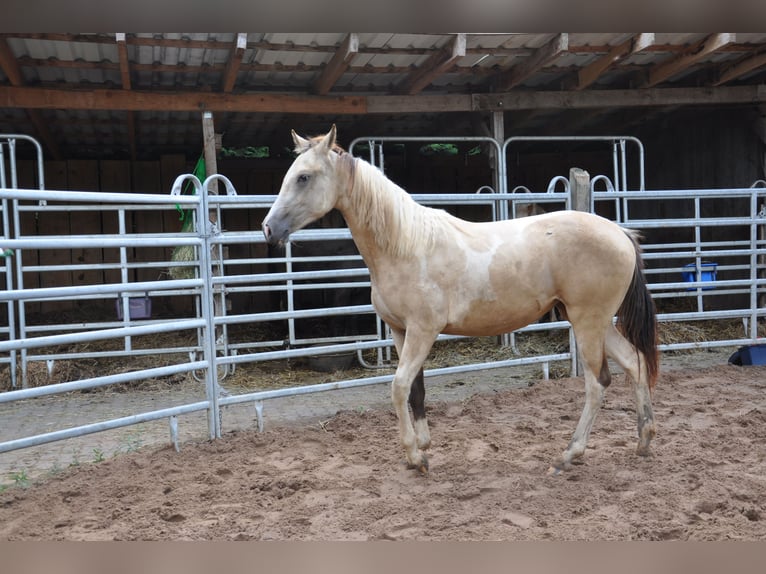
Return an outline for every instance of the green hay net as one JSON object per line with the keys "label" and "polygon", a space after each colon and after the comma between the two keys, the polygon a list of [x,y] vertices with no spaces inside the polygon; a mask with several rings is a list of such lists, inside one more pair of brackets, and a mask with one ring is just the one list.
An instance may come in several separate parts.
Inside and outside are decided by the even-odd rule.
{"label": "green hay net", "polygon": [[[171,255],[171,262],[182,263],[192,261],[196,261],[195,247],[191,245],[182,245],[175,248]],[[186,233],[194,231],[194,209],[184,209],[178,204],[175,206],[179,213],[179,219],[181,222],[181,232]],[[177,266],[169,267],[169,275],[174,279],[190,279],[195,277],[195,266]],[[194,169],[193,173],[200,181],[204,181],[206,177],[206,173],[204,157],[200,156]],[[183,195],[195,193],[195,189],[191,182],[187,182],[182,192]]]}

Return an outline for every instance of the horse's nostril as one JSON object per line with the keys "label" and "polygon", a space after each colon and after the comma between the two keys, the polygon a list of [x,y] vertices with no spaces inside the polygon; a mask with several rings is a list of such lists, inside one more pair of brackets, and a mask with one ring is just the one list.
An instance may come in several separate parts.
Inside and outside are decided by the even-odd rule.
{"label": "horse's nostril", "polygon": [[265,222],[262,227],[265,238],[268,240],[271,238],[271,232],[270,228],[267,223],[266,225]]}

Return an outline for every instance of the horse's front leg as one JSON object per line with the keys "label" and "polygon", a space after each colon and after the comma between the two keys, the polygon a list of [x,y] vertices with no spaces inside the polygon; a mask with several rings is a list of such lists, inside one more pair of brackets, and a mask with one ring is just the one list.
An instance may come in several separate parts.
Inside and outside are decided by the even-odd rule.
{"label": "horse's front leg", "polygon": [[409,403],[411,408],[414,421],[414,427],[418,447],[423,450],[427,450],[430,446],[431,442],[427,419],[425,413],[425,397],[424,374],[422,366],[412,384],[409,397]]}
{"label": "horse's front leg", "polygon": [[[403,446],[409,467],[418,469],[422,474],[428,471],[428,461],[422,450],[431,446],[424,406],[424,390],[422,366],[436,338],[436,334],[426,333],[410,328],[404,333],[394,330],[394,339],[399,355],[399,363],[392,384],[392,402],[398,418],[400,438]],[[412,408],[415,419],[414,426],[407,407],[408,399]]]}

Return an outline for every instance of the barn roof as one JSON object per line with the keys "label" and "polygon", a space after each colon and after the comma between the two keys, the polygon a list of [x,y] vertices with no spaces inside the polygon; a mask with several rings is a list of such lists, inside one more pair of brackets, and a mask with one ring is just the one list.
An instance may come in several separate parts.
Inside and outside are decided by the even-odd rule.
{"label": "barn roof", "polygon": [[39,138],[50,158],[153,158],[165,153],[199,154],[202,144],[201,111],[211,111],[225,148],[289,145],[289,129],[318,134],[336,122],[343,143],[364,135],[488,135],[493,111],[503,113],[505,134],[544,135],[631,132],[668,114],[708,107],[759,105],[766,100],[766,33],[486,33],[129,33],[106,34],[0,33],[0,133],[24,133]]}

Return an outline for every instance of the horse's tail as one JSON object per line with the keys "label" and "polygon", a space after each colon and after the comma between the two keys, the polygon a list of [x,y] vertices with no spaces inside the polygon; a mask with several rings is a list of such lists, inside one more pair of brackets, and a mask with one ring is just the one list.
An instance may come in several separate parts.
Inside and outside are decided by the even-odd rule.
{"label": "horse's tail", "polygon": [[643,270],[643,263],[638,233],[631,230],[624,230],[633,243],[636,255],[634,272],[631,283],[617,314],[621,331],[628,340],[645,358],[650,389],[655,386],[659,369],[658,336],[656,313],[654,302],[648,290]]}

